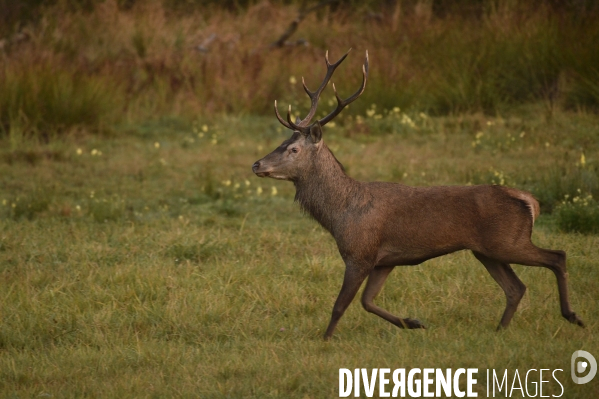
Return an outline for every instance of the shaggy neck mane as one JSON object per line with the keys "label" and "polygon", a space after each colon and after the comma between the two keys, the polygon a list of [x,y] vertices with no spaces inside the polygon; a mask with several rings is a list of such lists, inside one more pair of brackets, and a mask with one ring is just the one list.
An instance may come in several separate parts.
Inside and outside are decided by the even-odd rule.
{"label": "shaggy neck mane", "polygon": [[318,152],[310,168],[303,173],[301,177],[294,181],[296,192],[295,200],[299,203],[302,210],[309,214],[325,228],[334,235],[335,226],[343,220],[343,214],[351,209],[360,208],[370,204],[370,199],[360,183],[346,175],[343,167],[326,145],[322,142],[322,146]]}

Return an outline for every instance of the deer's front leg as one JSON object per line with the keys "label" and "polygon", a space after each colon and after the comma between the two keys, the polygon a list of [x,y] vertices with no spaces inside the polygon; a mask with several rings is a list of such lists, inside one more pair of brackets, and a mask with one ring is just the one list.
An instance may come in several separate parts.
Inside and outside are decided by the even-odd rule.
{"label": "deer's front leg", "polygon": [[352,301],[364,280],[370,272],[371,267],[365,264],[361,264],[345,260],[346,268],[343,283],[340,292],[334,305],[330,322],[324,336],[325,341],[330,339],[339,320],[342,316],[349,305]]}
{"label": "deer's front leg", "polygon": [[395,266],[380,266],[374,268],[369,275],[367,283],[362,296],[362,304],[365,310],[375,314],[400,328],[414,329],[425,328],[425,327],[419,320],[415,319],[405,318],[403,319],[393,315],[384,309],[380,308],[374,304],[374,298],[378,295],[382,288],[386,279]]}

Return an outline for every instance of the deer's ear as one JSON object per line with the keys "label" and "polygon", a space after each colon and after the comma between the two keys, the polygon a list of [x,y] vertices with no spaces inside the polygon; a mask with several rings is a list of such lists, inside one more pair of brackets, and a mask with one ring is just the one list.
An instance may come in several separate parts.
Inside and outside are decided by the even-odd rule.
{"label": "deer's ear", "polygon": [[319,143],[322,138],[322,128],[319,122],[317,120],[310,128],[310,136],[314,144]]}

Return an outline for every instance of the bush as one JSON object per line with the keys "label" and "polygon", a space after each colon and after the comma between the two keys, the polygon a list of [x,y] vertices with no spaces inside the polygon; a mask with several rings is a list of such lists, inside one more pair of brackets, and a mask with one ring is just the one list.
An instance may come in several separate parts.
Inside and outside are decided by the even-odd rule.
{"label": "bush", "polygon": [[599,176],[595,168],[577,168],[568,169],[561,167],[555,167],[550,169],[539,177],[537,181],[528,188],[535,196],[539,200],[542,212],[553,212],[556,206],[560,204],[561,199],[574,198],[581,195],[581,191],[593,195],[599,195]]}
{"label": "bush", "polygon": [[599,234],[599,203],[590,195],[585,195],[579,194],[571,199],[567,197],[554,210],[558,226],[563,232],[577,232],[585,234]]}

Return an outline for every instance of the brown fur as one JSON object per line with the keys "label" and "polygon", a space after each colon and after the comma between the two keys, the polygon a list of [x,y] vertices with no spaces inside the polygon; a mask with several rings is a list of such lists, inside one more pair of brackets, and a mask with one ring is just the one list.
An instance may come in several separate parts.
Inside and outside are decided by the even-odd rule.
{"label": "brown fur", "polygon": [[379,182],[359,182],[346,175],[343,168],[322,140],[322,127],[364,91],[368,73],[368,54],[366,53],[362,84],[356,93],[342,101],[337,95],[337,108],[323,119],[310,124],[311,118],[315,115],[319,97],[335,70],[348,54],[332,65],[326,55],[327,73],[319,88],[313,93],[304,86],[311,100],[311,107],[307,117],[293,125],[289,110],[286,122],[279,114],[275,103],[275,113],[281,124],[294,131],[292,136],[271,153],[255,163],[252,169],[259,176],[292,181],[296,188],[296,202],[333,235],[346,266],[342,287],[334,306],[331,319],[324,337],[329,339],[342,315],[353,299],[367,276],[368,280],[362,296],[362,304],[364,308],[401,328],[425,328],[418,320],[398,317],[375,305],[373,301],[394,267],[419,264],[429,259],[464,249],[471,250],[505,292],[507,305],[498,328],[507,327],[526,289],[511,268],[510,263],[546,267],[555,274],[558,284],[561,312],[567,320],[580,326],[585,324],[571,309],[568,297],[566,254],[562,251],[537,248],[531,241],[532,228],[539,213],[539,204],[530,193],[502,186],[456,186],[412,187],[399,184]]}
{"label": "brown fur", "polygon": [[382,287],[386,278],[395,266],[416,265],[429,259],[460,250],[471,250],[505,292],[507,303],[499,328],[507,327],[526,288],[508,264],[513,263],[550,268],[557,277],[562,315],[571,322],[583,327],[583,323],[571,309],[568,297],[565,252],[537,248],[530,240],[534,221],[539,214],[539,203],[527,192],[500,186],[448,186],[416,187],[384,182],[359,182],[346,175],[344,169],[317,134],[318,141],[312,135],[295,132],[292,137],[270,154],[254,164],[254,172],[260,176],[267,176],[293,181],[296,188],[296,202],[333,235],[346,266],[345,277],[324,339],[330,338],[340,318],[367,276],[368,281],[362,297],[362,304],[367,311],[374,313],[401,328],[425,328],[418,320],[399,318],[373,304],[373,300]]}

